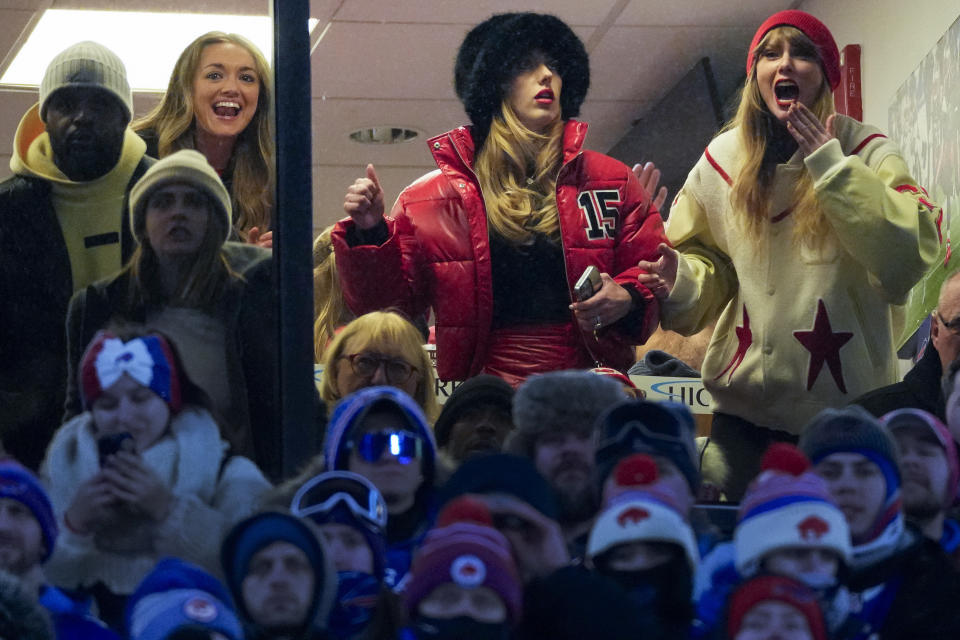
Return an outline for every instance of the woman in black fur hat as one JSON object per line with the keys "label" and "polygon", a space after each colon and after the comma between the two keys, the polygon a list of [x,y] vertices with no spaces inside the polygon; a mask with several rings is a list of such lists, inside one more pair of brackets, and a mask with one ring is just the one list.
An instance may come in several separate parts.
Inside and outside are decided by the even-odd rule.
{"label": "woman in black fur hat", "polygon": [[[437,360],[440,379],[464,379],[482,371],[498,375],[515,385],[534,372],[604,364],[624,371],[634,360],[631,345],[642,343],[658,323],[658,302],[638,280],[637,260],[650,259],[664,236],[659,211],[630,169],[616,160],[582,148],[587,124],[575,121],[589,85],[589,60],[582,43],[567,25],[554,16],[530,13],[497,14],[469,31],[457,55],[454,88],[472,122],[428,141],[440,171],[424,176],[402,192],[390,216],[384,218],[383,194],[372,166],[347,191],[344,207],[350,218],[337,224],[332,235],[345,298],[355,314],[392,306],[415,316],[433,307],[436,317]],[[591,265],[602,274],[594,293],[577,298],[574,285]]]}

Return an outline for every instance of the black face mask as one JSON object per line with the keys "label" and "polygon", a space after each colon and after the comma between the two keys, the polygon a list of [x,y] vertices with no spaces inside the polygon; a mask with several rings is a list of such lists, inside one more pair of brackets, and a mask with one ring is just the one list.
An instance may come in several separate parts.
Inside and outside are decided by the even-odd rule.
{"label": "black face mask", "polygon": [[460,616],[448,619],[441,619],[419,616],[413,625],[413,629],[418,640],[459,640],[463,639],[476,640],[506,640],[510,637],[507,623],[484,623],[466,616]]}
{"label": "black face mask", "polygon": [[685,618],[692,613],[690,606],[692,590],[692,573],[685,557],[681,555],[661,565],[649,569],[637,571],[621,571],[605,569],[601,572],[616,581],[627,593],[637,607],[652,609],[665,618]]}

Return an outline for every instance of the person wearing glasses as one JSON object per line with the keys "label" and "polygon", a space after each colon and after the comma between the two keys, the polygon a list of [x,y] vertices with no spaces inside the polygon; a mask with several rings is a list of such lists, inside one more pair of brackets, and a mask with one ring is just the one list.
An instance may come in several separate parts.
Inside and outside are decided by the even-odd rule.
{"label": "person wearing glasses", "polygon": [[329,470],[348,471],[361,475],[372,483],[382,495],[387,507],[386,537],[387,549],[385,581],[393,586],[399,584],[409,568],[412,551],[418,545],[433,519],[435,508],[437,449],[432,431],[423,412],[408,394],[392,386],[374,386],[362,389],[344,398],[335,408],[330,418],[324,450],[325,467]]}
{"label": "person wearing glasses", "polygon": [[325,352],[323,363],[323,379],[321,385],[321,396],[330,411],[341,398],[362,388],[378,385],[388,385],[398,388],[413,398],[431,421],[438,415],[435,390],[434,372],[429,356],[423,347],[423,336],[415,326],[398,313],[390,311],[377,311],[360,316],[347,324],[335,337]]}
{"label": "person wearing glasses", "polygon": [[960,270],[949,275],[941,285],[937,306],[931,315],[929,340],[920,359],[901,381],[868,392],[852,402],[863,407],[878,418],[894,410],[905,408],[921,409],[934,415],[942,422],[946,422],[946,393],[943,388],[951,364],[960,354],[960,278]]}
{"label": "person wearing glasses", "polygon": [[349,471],[329,471],[312,477],[300,486],[289,504],[291,514],[314,521],[322,535],[338,575],[338,593],[328,620],[327,630],[338,640],[396,638],[402,623],[401,601],[386,582],[386,554],[385,531],[387,520],[387,506],[377,488],[363,476]]}

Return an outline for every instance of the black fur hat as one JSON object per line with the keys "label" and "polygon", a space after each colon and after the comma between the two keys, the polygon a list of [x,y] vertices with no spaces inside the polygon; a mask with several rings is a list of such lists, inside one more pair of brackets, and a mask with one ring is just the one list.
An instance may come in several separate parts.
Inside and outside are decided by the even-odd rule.
{"label": "black fur hat", "polygon": [[589,59],[583,44],[569,26],[555,16],[527,12],[497,14],[476,26],[467,34],[457,54],[455,69],[455,90],[474,126],[473,134],[478,148],[486,138],[493,116],[498,112],[510,82],[530,60],[530,54],[537,50],[542,53],[563,80],[560,98],[562,120],[578,117],[581,104],[586,96],[590,82]]}

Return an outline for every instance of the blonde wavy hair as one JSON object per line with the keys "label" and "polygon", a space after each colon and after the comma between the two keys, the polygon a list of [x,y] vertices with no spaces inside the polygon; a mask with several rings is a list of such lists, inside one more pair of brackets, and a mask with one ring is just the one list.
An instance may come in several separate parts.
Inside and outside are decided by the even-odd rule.
{"label": "blonde wavy hair", "polygon": [[438,411],[435,392],[435,377],[431,360],[423,346],[423,336],[417,328],[400,314],[392,311],[375,311],[360,316],[350,322],[336,335],[324,354],[321,396],[330,411],[343,396],[336,385],[336,373],[347,342],[353,339],[356,352],[368,350],[388,354],[397,353],[417,369],[418,383],[413,396],[431,422],[436,418]]}
{"label": "blonde wavy hair", "polygon": [[[755,62],[742,90],[738,109],[734,117],[722,130],[737,129],[745,152],[745,161],[732,180],[731,204],[744,223],[748,236],[755,245],[760,246],[769,222],[773,183],[777,160],[768,155],[768,146],[776,127],[782,126],[771,115],[761,95],[757,78],[757,65]],[[795,186],[792,201],[792,214],[795,220],[794,241],[817,247],[829,231],[829,227],[816,196],[811,175],[805,168]],[[768,32],[754,50],[754,60],[759,60],[761,53],[768,48],[781,46],[784,42],[817,60],[822,65],[816,46],[807,36],[794,27],[782,26]],[[822,85],[811,110],[825,125],[827,117],[835,112],[833,97],[826,73],[822,73]]]}
{"label": "blonde wavy hair", "polygon": [[559,240],[559,225],[556,198],[556,178],[562,163],[563,121],[559,119],[543,134],[532,131],[522,124],[508,102],[504,100],[499,114],[493,118],[489,133],[476,157],[475,169],[484,199],[488,222],[494,232],[515,244],[524,244],[536,233],[543,234],[554,240]]}
{"label": "blonde wavy hair", "polygon": [[214,31],[200,36],[184,49],[176,63],[165,94],[160,103],[147,115],[134,121],[131,125],[134,131],[154,131],[158,141],[158,156],[162,158],[184,148],[194,149],[195,120],[193,102],[193,84],[203,51],[208,45],[229,43],[242,47],[252,56],[260,83],[257,109],[250,123],[237,139],[227,171],[232,175],[231,198],[235,218],[234,225],[241,238],[245,239],[250,228],[257,227],[262,231],[270,228],[275,178],[272,94],[272,71],[264,56],[255,45],[241,35]]}
{"label": "blonde wavy hair", "polygon": [[336,328],[343,322],[343,318],[350,315],[343,298],[332,242],[331,233],[333,229],[332,225],[322,231],[313,243],[314,341],[315,362],[322,362],[328,344],[333,337]]}

